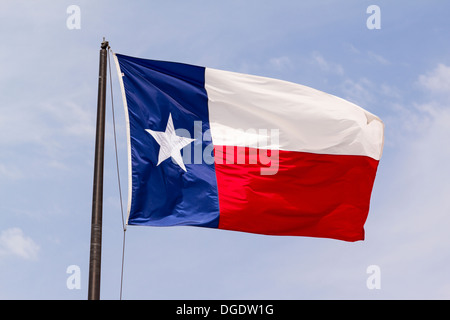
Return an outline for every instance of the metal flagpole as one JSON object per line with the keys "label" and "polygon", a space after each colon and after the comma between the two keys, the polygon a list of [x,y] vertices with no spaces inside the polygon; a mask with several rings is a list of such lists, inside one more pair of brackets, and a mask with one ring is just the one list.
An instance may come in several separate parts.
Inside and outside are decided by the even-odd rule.
{"label": "metal flagpole", "polygon": [[109,43],[104,38],[101,44],[99,68],[98,93],[96,133],[95,152],[94,175],[93,188],[92,211],[91,233],[90,252],[88,300],[100,300],[101,257],[102,233],[102,213],[103,191],[103,177],[104,155],[105,116],[106,87],[107,79],[107,50]]}

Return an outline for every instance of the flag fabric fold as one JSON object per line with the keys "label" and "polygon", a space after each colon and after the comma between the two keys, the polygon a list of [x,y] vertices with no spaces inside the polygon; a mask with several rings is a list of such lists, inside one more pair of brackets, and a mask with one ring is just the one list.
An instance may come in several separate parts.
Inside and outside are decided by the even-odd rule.
{"label": "flag fabric fold", "polygon": [[372,190],[383,147],[384,125],[378,117],[354,104],[337,97],[302,85],[280,80],[173,62],[150,60],[114,54],[123,95],[127,128],[129,173],[128,225],[171,226],[179,225],[204,227],[271,235],[323,237],[349,241],[364,240],[364,225],[368,215]]}

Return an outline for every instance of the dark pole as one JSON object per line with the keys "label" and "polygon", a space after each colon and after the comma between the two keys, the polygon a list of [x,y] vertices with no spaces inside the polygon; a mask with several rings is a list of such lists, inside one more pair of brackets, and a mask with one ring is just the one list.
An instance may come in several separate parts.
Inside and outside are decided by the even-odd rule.
{"label": "dark pole", "polygon": [[104,155],[105,116],[106,85],[107,77],[107,55],[108,41],[103,40],[101,44],[99,70],[98,95],[96,133],[94,173],[93,189],[92,210],[91,236],[90,249],[89,278],[88,300],[100,300],[101,258],[102,232],[102,213],[103,191],[103,177]]}

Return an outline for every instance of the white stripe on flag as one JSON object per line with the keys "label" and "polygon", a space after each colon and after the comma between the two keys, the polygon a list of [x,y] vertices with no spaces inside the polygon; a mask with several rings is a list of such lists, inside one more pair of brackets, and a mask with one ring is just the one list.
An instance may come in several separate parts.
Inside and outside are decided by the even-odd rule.
{"label": "white stripe on flag", "polygon": [[[209,113],[212,138],[215,145],[231,145],[306,152],[321,154],[365,155],[380,160],[383,146],[383,135],[384,125],[378,117],[352,103],[332,95],[302,85],[275,79],[206,68],[205,73],[205,86],[208,96]],[[267,137],[271,129],[279,129],[279,139],[271,140]]]}

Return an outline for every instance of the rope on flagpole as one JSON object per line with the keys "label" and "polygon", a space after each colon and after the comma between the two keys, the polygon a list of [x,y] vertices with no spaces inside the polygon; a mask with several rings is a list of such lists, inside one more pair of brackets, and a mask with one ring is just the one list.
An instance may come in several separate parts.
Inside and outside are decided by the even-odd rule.
{"label": "rope on flagpole", "polygon": [[[126,230],[123,207],[122,192],[121,187],[119,166],[118,153],[117,141],[116,136],[115,113],[113,95],[112,81],[111,62],[110,54],[108,54],[108,60],[110,84],[111,103],[112,113],[112,117],[114,137],[115,153],[117,173],[118,185],[120,201],[122,221],[123,236],[122,249],[121,277],[120,284],[120,300],[122,300],[123,279],[124,269],[125,250]],[[111,49],[108,45],[109,53],[113,53]]]}

